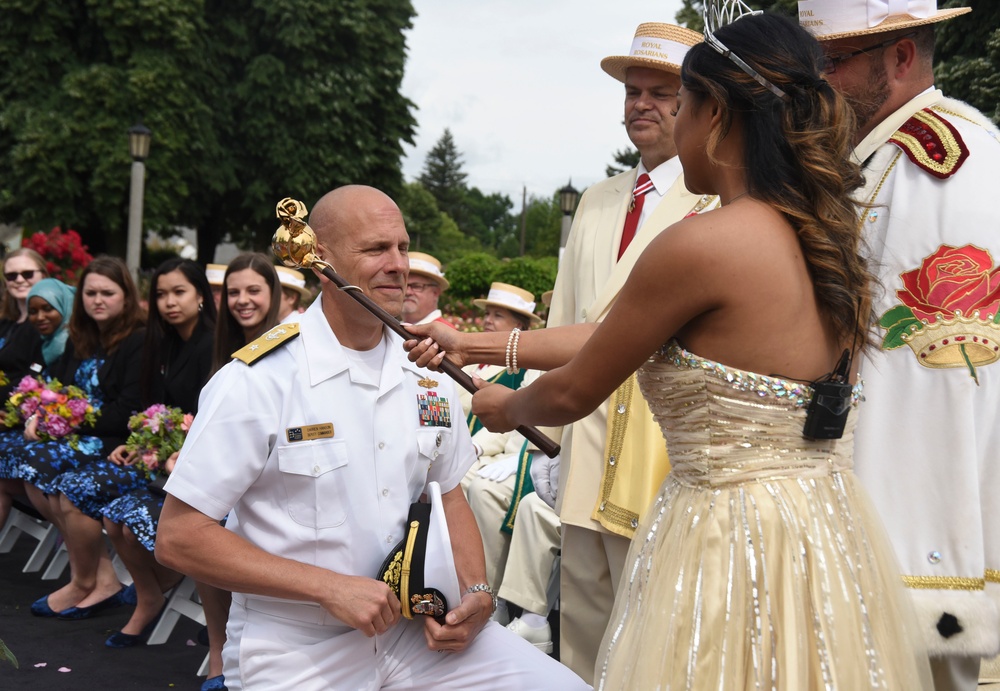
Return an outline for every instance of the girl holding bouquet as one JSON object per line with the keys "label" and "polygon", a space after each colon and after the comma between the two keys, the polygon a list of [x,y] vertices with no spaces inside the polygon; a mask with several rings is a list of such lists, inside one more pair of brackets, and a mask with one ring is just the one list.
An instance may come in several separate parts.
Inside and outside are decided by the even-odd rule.
{"label": "girl holding bouquet", "polygon": [[[84,618],[105,607],[123,604],[126,595],[115,573],[103,542],[100,503],[91,499],[111,493],[117,496],[146,481],[138,471],[80,476],[75,471],[96,464],[124,440],[129,417],[139,406],[139,375],[145,320],[134,284],[122,259],[98,256],[83,270],[70,319],[69,348],[50,368],[51,374],[63,382],[76,384],[89,398],[89,402],[100,412],[94,423],[81,429],[79,438],[71,442],[64,439],[40,441],[37,420],[29,420],[25,429],[26,443],[8,450],[33,504],[60,529],[70,557],[71,579],[67,585],[33,603],[31,613],[42,617]],[[66,494],[85,507],[91,514],[82,513]]]}
{"label": "girl holding bouquet", "polygon": [[[28,321],[40,337],[42,358],[44,362],[43,374],[63,354],[69,334],[68,327],[76,288],[67,285],[57,279],[43,278],[31,287],[27,295]],[[7,449],[9,444],[23,444],[23,430],[19,428],[0,433],[0,529],[5,524],[14,497],[24,494],[23,482],[16,475],[16,467],[8,461]],[[20,379],[12,384],[19,385]],[[34,250],[25,250],[33,254]]]}
{"label": "girl holding bouquet", "polygon": [[[152,277],[149,298],[149,314],[140,380],[144,412],[133,416],[129,427],[134,431],[127,444],[114,449],[109,458],[114,465],[139,467],[148,478],[164,475],[171,470],[185,432],[197,407],[199,394],[211,371],[216,310],[209,284],[202,268],[190,260],[170,259],[160,265]],[[144,485],[106,504],[102,510],[104,526],[117,551],[133,578],[137,599],[135,611],[121,631],[112,634],[106,641],[107,647],[121,648],[135,646],[148,634],[165,604],[164,593],[183,577],[179,574],[158,564],[153,555],[156,529],[164,495]]]}

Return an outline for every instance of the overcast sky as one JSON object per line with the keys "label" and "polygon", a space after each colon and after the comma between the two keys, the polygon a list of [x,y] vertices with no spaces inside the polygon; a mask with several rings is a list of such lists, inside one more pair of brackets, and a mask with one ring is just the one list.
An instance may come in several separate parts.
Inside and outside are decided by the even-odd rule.
{"label": "overcast sky", "polygon": [[419,176],[427,153],[449,127],[463,158],[469,184],[487,193],[506,193],[520,210],[522,185],[530,196],[548,197],[570,179],[578,190],[602,179],[615,151],[630,144],[622,126],[624,87],[600,69],[601,58],[628,53],[637,25],[647,21],[673,22],[682,0],[413,0],[418,15],[407,35],[408,57],[402,92],[418,105],[416,147],[407,147],[403,167],[407,181]]}

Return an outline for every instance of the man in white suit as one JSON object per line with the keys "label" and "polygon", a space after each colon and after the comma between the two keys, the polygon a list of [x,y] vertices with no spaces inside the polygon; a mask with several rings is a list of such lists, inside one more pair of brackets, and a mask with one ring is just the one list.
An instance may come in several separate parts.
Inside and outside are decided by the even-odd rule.
{"label": "man in white suit", "polygon": [[981,657],[992,657],[1000,650],[1000,444],[1000,319],[1000,236],[993,196],[1000,173],[1000,133],[985,115],[933,88],[934,25],[969,12],[969,8],[938,9],[935,0],[799,0],[800,22],[820,40],[828,59],[828,79],[853,104],[860,124],[854,155],[863,168],[866,184],[855,196],[864,203],[862,230],[875,260],[882,289],[875,302],[878,348],[868,349],[861,371],[866,397],[855,434],[855,471],[879,510],[893,544],[928,647],[937,691],[971,691],[976,688]]}
{"label": "man in white suit", "polygon": [[[600,65],[607,73],[625,84],[625,122],[629,137],[642,156],[639,167],[590,186],[580,201],[557,278],[548,322],[549,327],[603,319],[637,259],[651,239],[674,222],[710,206],[715,200],[690,194],[685,188],[673,141],[675,97],[680,84],[680,66],[687,49],[701,40],[701,34],[671,25],[648,22],[638,27],[629,55],[606,57]],[[560,659],[584,679],[592,681],[597,652],[610,615],[632,532],[669,468],[662,437],[632,378],[592,415],[562,430],[562,467],[557,508],[562,523],[561,616]],[[637,179],[642,185],[634,199]],[[538,453],[535,462],[545,462]]]}

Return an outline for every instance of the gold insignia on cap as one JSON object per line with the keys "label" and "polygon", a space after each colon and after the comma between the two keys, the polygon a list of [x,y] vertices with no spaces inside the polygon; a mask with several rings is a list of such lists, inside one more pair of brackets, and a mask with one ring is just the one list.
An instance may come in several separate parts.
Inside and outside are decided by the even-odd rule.
{"label": "gold insignia on cap", "polygon": [[434,388],[438,386],[439,382],[436,381],[429,378],[423,378],[418,381],[418,385],[423,388],[430,389]]}

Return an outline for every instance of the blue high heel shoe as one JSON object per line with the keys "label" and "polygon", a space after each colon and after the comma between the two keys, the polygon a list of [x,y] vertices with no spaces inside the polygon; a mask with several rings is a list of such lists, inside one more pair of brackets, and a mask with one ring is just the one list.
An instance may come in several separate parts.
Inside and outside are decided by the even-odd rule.
{"label": "blue high heel shoe", "polygon": [[145,626],[139,634],[128,634],[121,631],[114,632],[106,639],[105,644],[107,647],[119,649],[132,647],[147,640],[165,612],[169,601],[165,600],[163,605],[157,615]]}
{"label": "blue high heel shoe", "polygon": [[[77,620],[86,619],[103,610],[118,607],[129,603],[130,599],[134,603],[134,586],[123,586],[118,592],[102,601],[90,606],[84,607],[72,607],[57,613],[58,619],[69,620]],[[131,594],[128,592],[131,588]]]}

